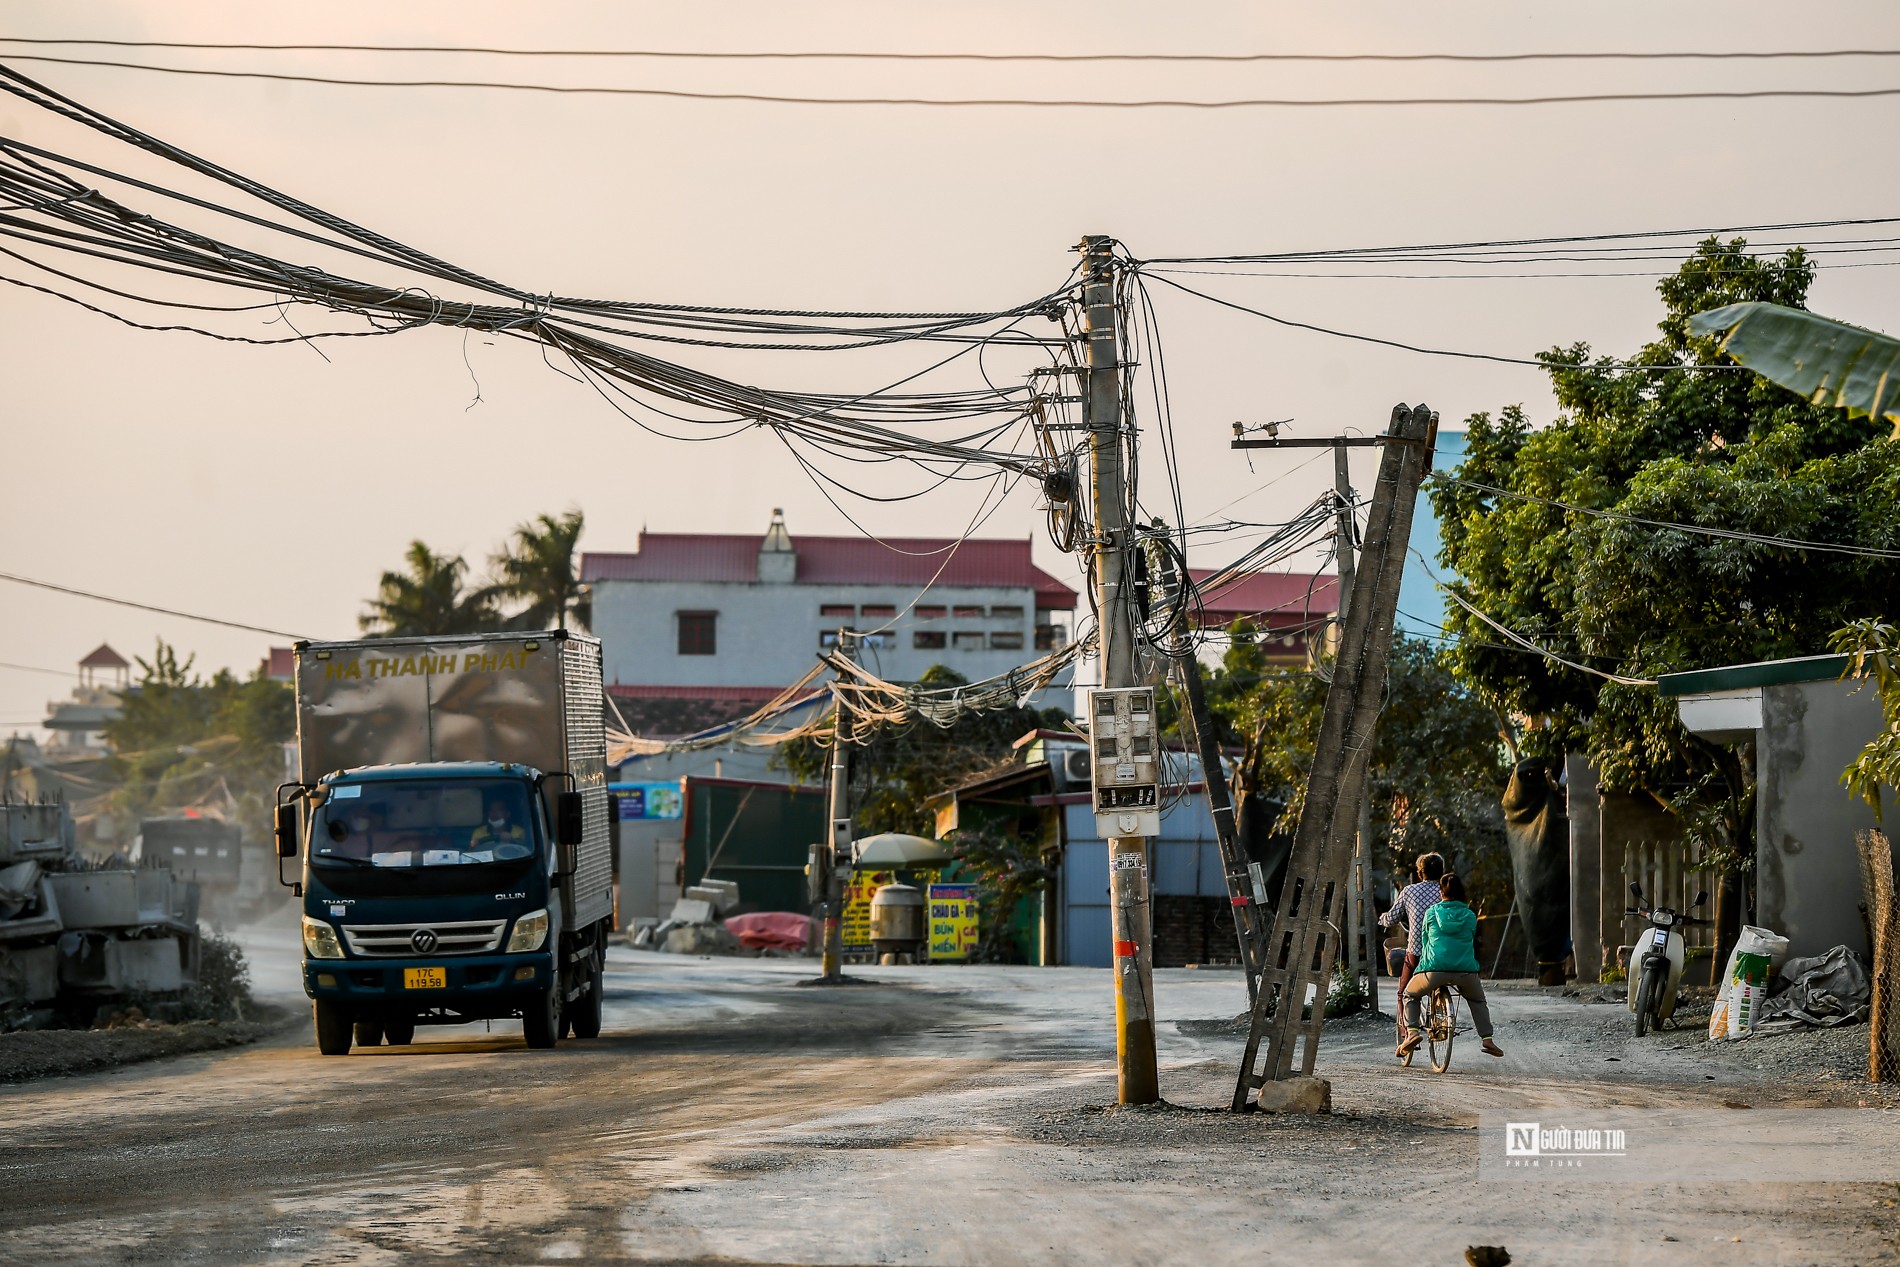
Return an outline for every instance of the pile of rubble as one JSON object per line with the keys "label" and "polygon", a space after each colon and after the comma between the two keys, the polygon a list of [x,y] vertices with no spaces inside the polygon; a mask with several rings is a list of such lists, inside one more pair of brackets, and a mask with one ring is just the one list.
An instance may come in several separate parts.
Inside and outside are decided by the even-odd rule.
{"label": "pile of rubble", "polygon": [[0,802],[0,1030],[44,1026],[63,1013],[84,1021],[103,1006],[122,1005],[125,996],[160,996],[186,989],[195,981],[200,951],[198,924],[199,888],[161,866],[137,865],[120,856],[99,862],[84,859],[77,849],[73,819],[67,806],[59,802],[23,804]]}
{"label": "pile of rubble", "polygon": [[766,956],[803,955],[807,941],[809,921],[807,916],[771,913],[735,914],[740,900],[737,882],[709,879],[687,888],[665,921],[637,918],[628,931],[631,946],[670,953],[694,955]]}

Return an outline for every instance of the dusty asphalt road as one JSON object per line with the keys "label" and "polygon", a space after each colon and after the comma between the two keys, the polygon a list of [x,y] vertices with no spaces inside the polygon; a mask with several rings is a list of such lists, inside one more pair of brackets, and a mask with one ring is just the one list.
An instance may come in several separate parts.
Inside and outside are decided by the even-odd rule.
{"label": "dusty asphalt road", "polygon": [[[515,1025],[425,1032],[418,1045],[320,1059],[301,1029],[258,1047],[0,1089],[0,1261],[27,1263],[741,1262],[746,1263],[1460,1263],[1466,1244],[1505,1244],[1518,1264],[1895,1262],[1900,1225],[1891,1184],[1530,1186],[1479,1179],[1473,1122],[1483,1108],[1612,1104],[1851,1104],[1873,1093],[1849,1081],[1789,1076],[1671,1034],[1640,1047],[1621,1037],[1620,1011],[1507,987],[1497,992],[1504,1062],[1468,1053],[1447,1076],[1394,1068],[1387,1027],[1368,1023],[1330,1028],[1320,1070],[1333,1078],[1338,1115],[1301,1120],[1205,1111],[1106,1111],[1114,1094],[1108,977],[1100,971],[937,967],[858,970],[876,984],[828,991],[798,987],[805,962],[685,959],[615,950],[610,965],[606,1034],[544,1053],[526,1050]],[[1158,972],[1164,1092],[1175,1105],[1212,1108],[1228,1101],[1240,1040],[1218,1024],[1244,1002],[1236,972]],[[252,954],[264,993],[294,993],[294,947],[258,944]]]}

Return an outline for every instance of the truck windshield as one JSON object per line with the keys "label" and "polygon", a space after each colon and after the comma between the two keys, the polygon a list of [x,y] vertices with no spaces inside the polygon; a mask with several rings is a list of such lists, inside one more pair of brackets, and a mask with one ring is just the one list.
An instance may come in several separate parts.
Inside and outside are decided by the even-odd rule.
{"label": "truck windshield", "polygon": [[536,841],[528,789],[520,780],[381,781],[332,785],[312,827],[311,862],[316,867],[342,869],[365,868],[426,869],[520,862],[534,856]]}

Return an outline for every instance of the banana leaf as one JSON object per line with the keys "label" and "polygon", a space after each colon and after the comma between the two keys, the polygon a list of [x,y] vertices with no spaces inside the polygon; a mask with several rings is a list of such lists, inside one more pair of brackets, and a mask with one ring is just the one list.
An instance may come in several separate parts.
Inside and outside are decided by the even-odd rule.
{"label": "banana leaf", "polygon": [[1721,350],[1741,364],[1818,404],[1845,408],[1851,416],[1868,416],[1894,420],[1896,437],[1900,437],[1900,339],[1796,309],[1763,302],[1745,302],[1693,315],[1689,324],[1697,335],[1719,337]]}

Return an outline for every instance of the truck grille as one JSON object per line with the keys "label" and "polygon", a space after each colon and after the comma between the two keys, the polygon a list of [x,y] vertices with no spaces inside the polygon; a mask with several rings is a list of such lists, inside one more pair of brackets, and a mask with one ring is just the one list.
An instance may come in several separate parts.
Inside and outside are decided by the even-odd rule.
{"label": "truck grille", "polygon": [[[489,953],[498,949],[507,920],[501,919],[421,924],[415,923],[388,925],[343,925],[342,929],[349,951],[354,955],[368,957],[412,957],[419,954],[438,955],[455,955]],[[415,935],[423,931],[433,933],[436,939],[435,948],[424,951],[415,946]]]}

